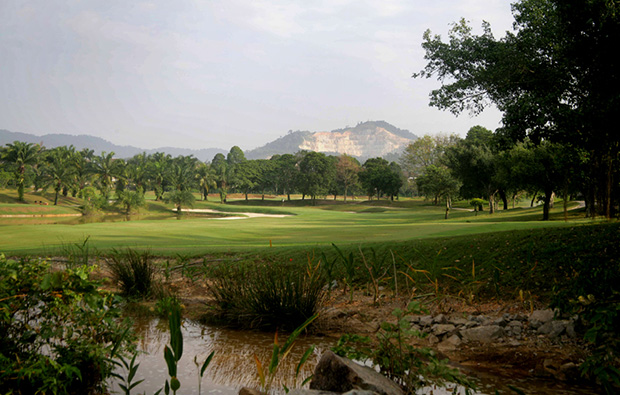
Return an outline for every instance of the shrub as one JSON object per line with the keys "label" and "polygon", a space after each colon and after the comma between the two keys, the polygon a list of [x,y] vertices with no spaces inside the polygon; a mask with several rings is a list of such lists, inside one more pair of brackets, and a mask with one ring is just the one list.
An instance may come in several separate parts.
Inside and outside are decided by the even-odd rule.
{"label": "shrub", "polygon": [[128,326],[119,323],[120,311],[117,307],[117,300],[111,295],[98,290],[99,284],[89,279],[89,268],[81,267],[69,270],[51,272],[48,262],[23,259],[19,261],[9,260],[0,255],[0,343],[0,381],[3,393],[28,394],[40,393],[69,394],[104,393],[106,389],[105,381],[112,373],[114,366],[112,358],[132,350],[127,336]]}
{"label": "shrub", "polygon": [[326,283],[318,268],[310,267],[306,270],[281,264],[269,263],[259,263],[256,264],[220,265],[210,270],[211,281],[209,287],[209,291],[214,300],[214,306],[216,315],[228,322],[243,327],[270,329],[280,328],[287,330],[293,330],[318,312],[322,305],[326,291],[324,287]]}
{"label": "shrub", "polygon": [[144,298],[151,296],[154,290],[156,269],[155,264],[151,261],[152,255],[147,251],[139,251],[128,248],[124,251],[114,250],[109,257],[107,264],[111,272],[113,278],[121,288],[123,295]]}

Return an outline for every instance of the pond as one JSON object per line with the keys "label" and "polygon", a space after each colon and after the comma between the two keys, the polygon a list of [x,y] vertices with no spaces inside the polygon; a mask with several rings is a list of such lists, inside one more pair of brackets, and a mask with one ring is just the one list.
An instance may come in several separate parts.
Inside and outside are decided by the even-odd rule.
{"label": "pond", "polygon": [[[203,394],[215,393],[228,394],[237,394],[239,389],[244,386],[258,387],[259,382],[254,354],[264,366],[269,364],[273,348],[274,333],[235,330],[204,325],[185,319],[182,326],[184,346],[183,355],[178,365],[179,379],[181,383],[179,394],[198,394],[199,368],[211,352],[215,352],[213,359],[205,373],[201,385]],[[167,320],[153,319],[135,319],[135,330],[140,338],[139,349],[145,353],[138,356],[136,360],[140,365],[135,381],[145,379],[136,389],[135,393],[153,394],[163,386],[168,376],[167,368],[163,357],[164,347],[169,341]],[[304,379],[311,375],[323,352],[335,345],[336,339],[316,336],[299,337],[291,352],[281,365],[279,373],[274,381],[273,389],[282,389],[285,384],[288,388],[298,387]],[[313,344],[316,348],[301,373],[296,386],[294,374],[295,369],[304,352]],[[278,339],[280,344],[285,341],[287,335],[281,334]],[[119,385],[115,382],[112,389],[120,393]],[[198,367],[194,361],[194,357],[198,361]]]}
{"label": "pond", "polygon": [[[183,328],[184,351],[178,366],[181,388],[177,394],[198,394],[199,368],[211,352],[215,352],[213,360],[205,372],[201,385],[201,394],[211,394],[236,395],[242,386],[259,387],[259,382],[254,355],[266,366],[270,361],[274,337],[273,333],[237,330],[204,325],[184,319]],[[169,341],[167,320],[153,319],[134,319],[136,332],[140,338],[139,349],[143,352],[136,360],[140,365],[135,381],[145,379],[132,393],[152,394],[163,387],[168,374],[163,355],[164,347]],[[509,370],[500,376],[495,372],[464,369],[465,373],[475,381],[478,388],[477,394],[516,394],[508,386],[513,386],[528,394],[559,394],[564,395],[597,394],[597,391],[589,387],[572,385],[556,381],[530,377],[522,378],[511,376]],[[283,394],[283,384],[290,388],[298,388],[303,380],[311,375],[322,354],[335,345],[337,339],[328,337],[314,336],[307,336],[298,338],[289,356],[282,363],[272,388]],[[299,378],[295,380],[294,371],[303,353],[312,345],[316,346],[314,352],[302,370]],[[421,394],[448,395],[453,391],[429,387],[417,392]],[[118,383],[112,383],[112,390],[121,393]],[[285,341],[286,335],[280,334],[279,339],[280,345]]]}

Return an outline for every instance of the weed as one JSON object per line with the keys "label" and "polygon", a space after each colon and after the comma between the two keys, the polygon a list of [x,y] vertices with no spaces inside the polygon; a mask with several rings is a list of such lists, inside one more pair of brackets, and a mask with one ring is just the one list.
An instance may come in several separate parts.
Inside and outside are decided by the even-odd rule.
{"label": "weed", "polygon": [[325,280],[320,271],[317,267],[304,270],[300,268],[283,264],[267,263],[253,264],[219,265],[212,268],[209,274],[212,280],[208,285],[210,294],[214,297],[214,307],[218,316],[228,322],[243,327],[270,329],[293,329],[318,312],[322,305],[325,295]]}
{"label": "weed", "polygon": [[90,236],[86,236],[81,243],[63,244],[61,248],[61,254],[66,257],[67,260],[64,266],[68,269],[74,269],[80,266],[88,266],[91,255],[91,250],[89,242]]}
{"label": "weed", "polygon": [[153,295],[155,288],[155,280],[156,268],[152,260],[152,255],[147,251],[139,251],[128,248],[125,250],[113,250],[107,262],[108,267],[112,273],[113,278],[120,286],[123,294],[134,297],[146,298]]}

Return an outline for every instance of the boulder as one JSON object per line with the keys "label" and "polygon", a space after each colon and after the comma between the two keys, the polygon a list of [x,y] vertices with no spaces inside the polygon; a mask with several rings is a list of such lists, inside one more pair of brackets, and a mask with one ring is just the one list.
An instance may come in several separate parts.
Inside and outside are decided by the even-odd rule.
{"label": "boulder", "polygon": [[535,329],[553,320],[554,316],[554,311],[550,309],[543,310],[537,310],[533,311],[529,318],[530,326]]}
{"label": "boulder", "polygon": [[362,366],[348,359],[340,357],[330,351],[326,351],[323,355],[315,369],[313,377],[310,383],[310,389],[315,390],[345,393],[353,390],[368,391],[382,395],[403,395],[402,389],[395,383],[369,367]]}
{"label": "boulder", "polygon": [[431,329],[432,333],[438,337],[442,336],[446,334],[451,334],[456,328],[454,325],[450,324],[435,324]]}
{"label": "boulder", "polygon": [[461,337],[464,341],[475,341],[483,343],[487,343],[492,341],[504,335],[504,329],[497,325],[488,325],[486,326],[482,326],[465,329],[460,331]]}

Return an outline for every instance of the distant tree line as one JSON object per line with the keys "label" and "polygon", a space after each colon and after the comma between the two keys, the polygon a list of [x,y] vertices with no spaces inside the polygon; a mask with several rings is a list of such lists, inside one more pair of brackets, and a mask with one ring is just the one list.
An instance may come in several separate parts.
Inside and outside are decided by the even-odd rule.
{"label": "distant tree line", "polygon": [[400,166],[394,162],[390,163],[381,158],[372,158],[361,164],[349,155],[329,156],[319,152],[303,151],[292,154],[276,155],[269,159],[248,160],[241,149],[234,145],[226,155],[217,153],[211,162],[202,162],[192,156],[172,157],[163,153],[139,154],[127,159],[115,158],[113,152],[95,155],[91,149],[76,150],[73,146],[48,149],[35,144],[17,141],[0,148],[0,187],[12,186],[17,189],[19,201],[24,201],[25,188],[30,188],[34,191],[53,191],[55,205],[60,195],[78,197],[92,202],[109,200],[113,197],[127,205],[128,209],[138,203],[147,191],[153,191],[156,200],[169,200],[178,206],[185,205],[192,200],[192,192],[199,192],[202,199],[207,200],[210,193],[218,193],[221,202],[225,203],[229,193],[243,193],[248,200],[248,194],[260,194],[264,200],[265,194],[284,195],[290,200],[291,193],[296,193],[315,202],[317,198],[344,196],[345,201],[351,195],[365,194],[370,199],[383,197],[392,199],[397,196],[404,181]]}

